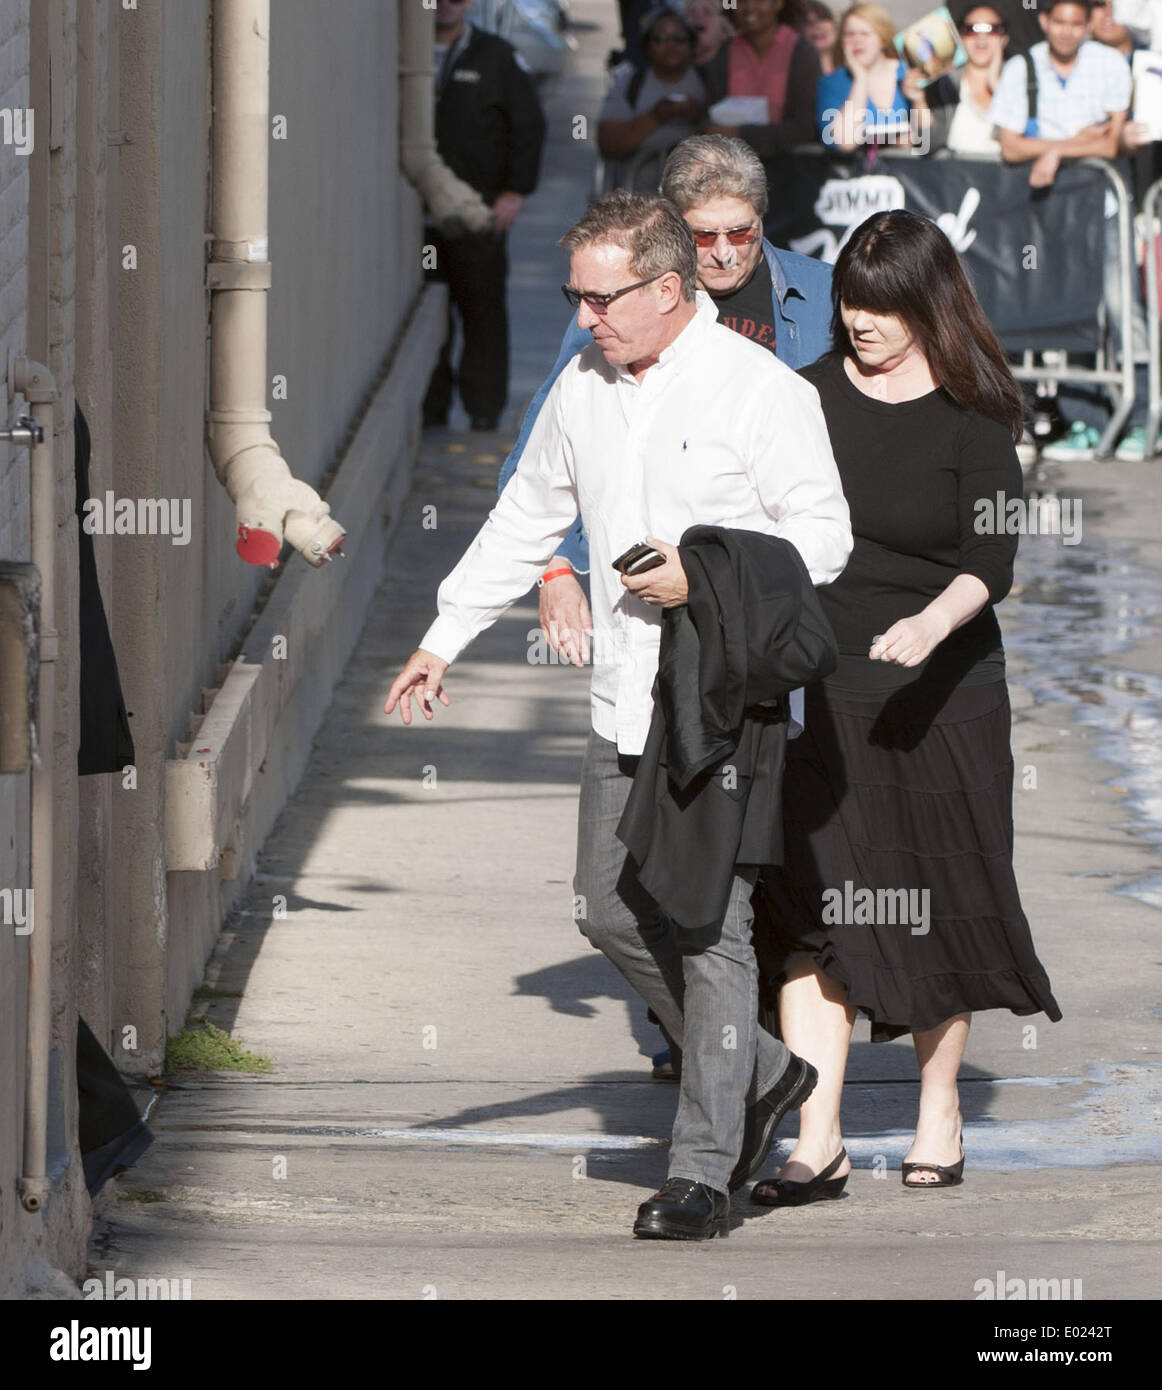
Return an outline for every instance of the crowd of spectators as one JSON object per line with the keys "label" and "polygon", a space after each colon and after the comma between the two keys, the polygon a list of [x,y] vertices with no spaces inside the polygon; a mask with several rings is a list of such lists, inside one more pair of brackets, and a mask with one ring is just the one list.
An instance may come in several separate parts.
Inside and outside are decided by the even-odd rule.
{"label": "crowd of spectators", "polygon": [[[855,158],[891,145],[921,159],[945,152],[961,158],[992,158],[1025,168],[1032,190],[1047,195],[1064,160],[1092,157],[1121,163],[1137,201],[1162,173],[1162,0],[1042,0],[1034,10],[1023,0],[948,0],[944,34],[927,27],[927,48],[906,41],[888,7],[862,0],[839,12],[817,0],[619,0],[625,45],[611,60],[611,80],[595,125],[600,157],[593,192],[656,190],[668,152],[695,133],[742,139],[764,163],[771,197],[766,234],[785,243],[795,238],[797,157],[807,147]],[[481,142],[491,138],[488,167],[511,186],[481,188],[495,211],[492,230],[440,250],[441,269],[463,323],[464,354],[454,375],[450,360],[451,331],[424,410],[430,424],[446,419],[455,375],[474,426],[494,427],[506,395],[506,353],[483,345],[483,326],[503,322],[504,234],[534,184],[543,124],[521,58],[507,46],[475,52],[511,0],[437,0],[438,138],[442,155],[476,187]],[[1140,253],[1131,320],[1125,321],[1117,288],[1118,224],[1107,205],[1105,299],[1115,355],[1130,357],[1135,365],[1135,403],[1116,453],[1124,461],[1145,458],[1147,349]],[[1066,420],[1055,381],[1031,389],[1031,433],[1022,446],[1022,460],[1092,457],[1101,438],[1093,418]],[[469,87],[489,53],[504,81]],[[952,28],[960,51],[951,68]],[[1156,89],[1156,111],[1150,110],[1150,82]],[[1046,353],[1043,366],[1066,360]]]}
{"label": "crowd of spectators", "polygon": [[[872,144],[918,145],[923,154],[946,147],[959,154],[1003,153],[1007,159],[1036,160],[1022,140],[1071,145],[1056,154],[1132,154],[1151,142],[1145,126],[1129,120],[1131,55],[1162,40],[1162,0],[1056,0],[1034,12],[1017,0],[956,0],[949,6],[967,61],[934,79],[902,57],[896,45],[898,26],[884,5],[860,2],[837,14],[821,0],[740,0],[728,7],[719,0],[675,0],[632,12],[634,41],[626,45],[599,118],[599,145],[606,160],[634,167],[638,153],[670,148],[695,130],[741,137],[763,158],[813,141],[845,151]],[[1033,179],[1048,181],[1050,159],[1044,159]]]}
{"label": "crowd of spectators", "polygon": [[[765,162],[775,201],[792,152],[811,145],[849,154],[880,146],[909,147],[918,158],[945,150],[964,158],[987,156],[1026,166],[1033,189],[1050,189],[1063,159],[1087,157],[1131,161],[1130,187],[1139,197],[1162,172],[1161,148],[1146,121],[1132,119],[1132,58],[1142,48],[1162,53],[1162,0],[1044,0],[1035,11],[1019,0],[950,0],[948,7],[965,61],[934,76],[903,57],[896,22],[885,5],[859,2],[837,13],[821,0],[672,0],[647,10],[626,0],[622,16],[635,32],[618,67],[598,120],[598,145],[604,161],[598,192],[624,185],[642,191],[654,188],[667,152],[695,131],[739,137]],[[1068,425],[1055,403],[1056,387],[1041,385],[1037,402],[1037,442],[1050,457],[1092,457],[1099,433],[1090,425]],[[1128,459],[1144,457],[1144,372],[1138,370],[1139,399],[1117,456]],[[1110,267],[1116,262],[1116,224],[1109,219]],[[1135,337],[1142,340],[1142,299],[1137,294]]]}

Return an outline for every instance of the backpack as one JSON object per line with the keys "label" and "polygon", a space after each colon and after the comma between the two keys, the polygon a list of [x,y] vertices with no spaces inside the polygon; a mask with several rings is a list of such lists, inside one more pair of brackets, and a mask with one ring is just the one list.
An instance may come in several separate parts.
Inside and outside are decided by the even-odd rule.
{"label": "backpack", "polygon": [[632,109],[636,110],[637,104],[648,70],[644,67],[636,67],[627,86],[626,93],[627,100]]}
{"label": "backpack", "polygon": [[1026,52],[1020,55],[1024,61],[1026,69],[1027,114],[1026,135],[1030,134],[1029,125],[1037,122],[1038,98],[1038,83],[1034,64],[1029,53]]}

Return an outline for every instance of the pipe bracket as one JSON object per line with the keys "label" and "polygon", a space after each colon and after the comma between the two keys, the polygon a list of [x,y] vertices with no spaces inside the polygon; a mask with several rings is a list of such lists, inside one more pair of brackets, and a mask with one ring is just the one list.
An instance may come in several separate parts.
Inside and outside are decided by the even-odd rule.
{"label": "pipe bracket", "polygon": [[210,290],[247,290],[264,291],[270,289],[272,282],[272,270],[270,262],[212,261],[207,264],[206,285]]}

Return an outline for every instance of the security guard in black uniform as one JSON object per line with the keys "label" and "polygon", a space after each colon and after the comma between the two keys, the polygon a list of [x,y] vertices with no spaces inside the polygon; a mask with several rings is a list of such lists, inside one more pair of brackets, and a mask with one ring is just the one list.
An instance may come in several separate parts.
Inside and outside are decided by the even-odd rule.
{"label": "security guard in black uniform", "polygon": [[[436,19],[437,94],[436,138],[439,154],[451,170],[477,191],[493,210],[493,230],[445,238],[434,228],[426,229],[425,240],[436,246],[436,266],[432,276],[449,283],[450,305],[459,311],[464,339],[458,374],[459,393],[474,430],[495,430],[507,398],[509,357],[506,285],[508,264],[506,234],[519,213],[523,198],[535,190],[546,125],[533,80],[523,62],[508,42],[473,27],[465,18],[470,0],[437,0]],[[452,325],[450,306],[448,333],[424,401],[424,425],[446,424],[455,378],[451,361]]]}

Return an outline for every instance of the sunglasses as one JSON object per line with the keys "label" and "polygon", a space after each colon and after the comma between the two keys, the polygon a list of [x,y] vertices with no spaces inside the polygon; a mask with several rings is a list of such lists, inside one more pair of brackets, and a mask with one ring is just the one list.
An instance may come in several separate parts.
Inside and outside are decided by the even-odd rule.
{"label": "sunglasses", "polygon": [[595,312],[604,313],[614,301],[627,294],[652,282],[668,272],[664,271],[656,275],[609,293],[597,293],[583,292],[567,285],[561,286],[562,292],[568,303],[574,308],[579,308],[583,301]]}
{"label": "sunglasses", "polygon": [[685,33],[664,33],[662,34],[651,34],[648,41],[652,44],[658,45],[665,44],[673,44],[686,45],[691,42],[690,36]]}
{"label": "sunglasses", "polygon": [[691,234],[697,247],[704,249],[714,246],[720,236],[725,236],[730,245],[737,247],[748,245],[754,242],[757,235],[757,228],[752,224],[743,227],[722,231],[691,229]]}
{"label": "sunglasses", "polygon": [[962,36],[997,34],[1002,35],[1008,32],[1004,24],[977,23],[970,25],[962,25],[959,31]]}

